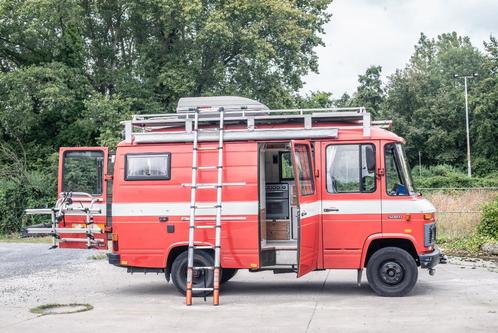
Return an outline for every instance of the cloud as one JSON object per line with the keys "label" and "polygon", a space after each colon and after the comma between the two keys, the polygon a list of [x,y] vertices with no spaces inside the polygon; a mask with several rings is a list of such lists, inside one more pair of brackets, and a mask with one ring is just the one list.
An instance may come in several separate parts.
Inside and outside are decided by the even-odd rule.
{"label": "cloud", "polygon": [[319,74],[311,74],[305,77],[305,85],[301,92],[320,90],[331,92],[338,98],[344,92],[352,93],[356,90],[358,76],[371,65],[382,65],[384,75],[389,75],[407,63],[422,32],[430,37],[434,37],[442,33],[455,31],[459,34],[469,36],[474,45],[482,49],[482,42],[489,39],[490,34],[498,35],[498,0],[478,0],[468,1],[446,0],[335,0],[329,9],[333,16],[330,23],[326,25],[323,39],[326,45],[317,49],[319,60]]}

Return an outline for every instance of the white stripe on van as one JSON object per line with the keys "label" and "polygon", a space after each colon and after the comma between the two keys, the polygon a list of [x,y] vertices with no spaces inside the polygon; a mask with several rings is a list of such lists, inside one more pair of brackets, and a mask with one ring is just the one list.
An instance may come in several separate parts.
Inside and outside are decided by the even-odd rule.
{"label": "white stripe on van", "polygon": [[403,213],[431,213],[436,211],[434,207],[427,199],[420,199],[416,200],[340,200],[324,200],[322,203],[323,210],[330,208],[337,208],[339,211],[323,212],[323,214],[377,214],[384,213],[382,214]]}
{"label": "white stripe on van", "polygon": [[[434,207],[427,199],[420,199],[418,200],[331,200],[318,201],[307,203],[301,205],[301,213],[306,212],[306,217],[322,214],[330,215],[345,214],[371,214],[414,213],[431,213],[436,211]],[[112,208],[112,212],[113,216],[155,216],[166,215],[189,216],[190,212],[190,202],[166,202],[164,203],[113,203]],[[258,215],[258,201],[227,201],[223,203],[223,215],[241,216],[248,215]],[[203,215],[215,215],[216,211],[213,207],[212,209],[206,209],[198,210],[198,214]],[[197,203],[202,206],[215,205],[215,202]],[[335,208],[339,211],[324,212],[328,208]]]}
{"label": "white stripe on van", "polygon": [[[166,202],[164,203],[112,203],[112,210],[113,216],[157,216],[164,215],[189,216],[190,212],[190,202]],[[225,201],[222,206],[222,215],[234,215],[238,216],[251,215],[258,215],[258,201],[242,201],[238,202],[230,201]],[[209,209],[197,209],[197,215],[216,215],[216,209],[211,208]],[[198,206],[214,206],[217,202],[198,202]]]}

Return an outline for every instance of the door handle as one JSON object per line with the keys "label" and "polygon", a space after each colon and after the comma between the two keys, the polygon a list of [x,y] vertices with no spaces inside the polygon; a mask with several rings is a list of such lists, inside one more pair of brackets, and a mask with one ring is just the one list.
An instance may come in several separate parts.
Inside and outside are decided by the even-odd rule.
{"label": "door handle", "polygon": [[303,211],[304,212],[301,212],[300,216],[302,217],[307,215],[307,212]]}
{"label": "door handle", "polygon": [[328,208],[324,208],[324,212],[338,212],[339,210],[338,208],[334,207],[330,207]]}

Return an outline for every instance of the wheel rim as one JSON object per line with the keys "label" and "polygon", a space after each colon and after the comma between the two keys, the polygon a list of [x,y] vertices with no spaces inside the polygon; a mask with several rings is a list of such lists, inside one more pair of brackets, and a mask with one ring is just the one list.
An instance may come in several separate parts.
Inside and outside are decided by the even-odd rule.
{"label": "wheel rim", "polygon": [[[204,286],[205,282],[207,283],[208,281],[207,270],[193,270],[192,275],[192,284],[195,286],[200,286],[198,285]],[[187,277],[187,264],[185,263],[182,268],[184,280],[186,283]],[[203,263],[197,260],[194,260],[194,266],[204,266]]]}
{"label": "wheel rim", "polygon": [[404,280],[405,274],[405,270],[403,266],[398,262],[393,260],[389,260],[384,262],[380,267],[379,272],[381,279],[385,284],[392,286],[400,284]]}

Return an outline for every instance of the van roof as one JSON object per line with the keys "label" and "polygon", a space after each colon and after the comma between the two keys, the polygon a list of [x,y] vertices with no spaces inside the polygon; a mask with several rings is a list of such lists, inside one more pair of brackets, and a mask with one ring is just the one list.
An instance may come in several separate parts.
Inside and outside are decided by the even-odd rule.
{"label": "van roof", "polygon": [[129,144],[188,142],[193,141],[194,124],[198,124],[199,129],[208,130],[199,132],[199,141],[217,141],[218,135],[209,129],[218,129],[222,117],[224,126],[224,141],[263,141],[301,139],[331,139],[342,140],[389,139],[396,141],[403,141],[400,137],[382,128],[390,126],[391,121],[371,121],[371,117],[364,107],[348,108],[287,109],[270,110],[263,104],[246,98],[234,96],[217,96],[215,97],[183,98],[178,104],[177,113],[138,115],[133,116],[132,120],[123,122],[125,129],[125,141],[120,145]]}

